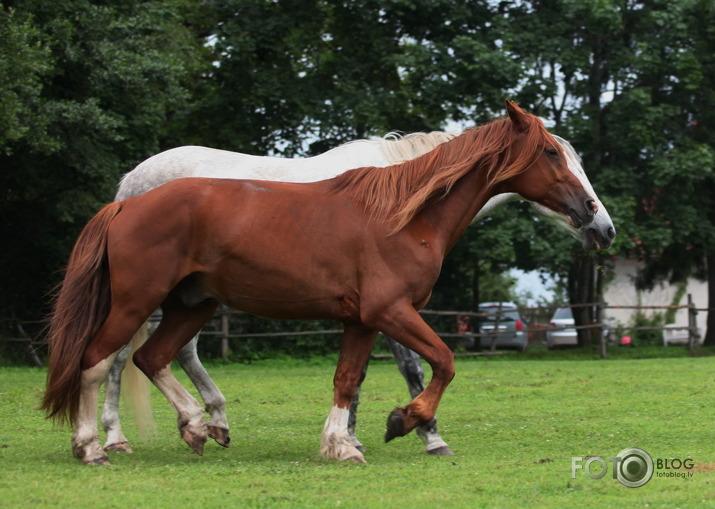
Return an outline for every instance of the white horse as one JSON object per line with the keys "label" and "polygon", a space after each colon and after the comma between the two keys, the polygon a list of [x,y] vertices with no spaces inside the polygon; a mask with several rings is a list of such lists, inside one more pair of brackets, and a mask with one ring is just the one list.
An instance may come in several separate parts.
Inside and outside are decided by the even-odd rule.
{"label": "white horse", "polygon": [[[318,156],[301,159],[291,159],[256,156],[196,146],[185,146],[165,151],[146,160],[122,178],[115,199],[119,201],[142,194],[171,180],[184,177],[204,177],[265,180],[292,182],[312,182],[331,178],[353,168],[368,166],[384,167],[412,159],[427,152],[457,135],[441,132],[430,132],[402,136],[392,133],[380,139],[360,140],[347,143]],[[210,378],[197,355],[197,336],[179,352],[177,359],[199,392],[211,417],[208,423],[209,435],[226,448],[230,442],[228,421],[225,412],[225,398]],[[118,411],[121,373],[127,362],[130,349],[126,347],[115,361],[106,383],[102,423],[107,435],[105,450],[132,451],[121,429]],[[596,197],[598,209],[595,220],[590,225],[578,230],[547,208],[531,203],[537,212],[581,240],[585,249],[604,249],[610,246],[616,231],[604,205]],[[423,373],[419,356],[388,338],[388,343],[393,352],[413,398],[423,391]],[[437,424],[434,420],[427,425],[418,428],[417,433],[424,442],[426,453],[440,455],[454,454],[437,432]],[[580,159],[568,141],[554,135],[562,146],[570,169],[578,177],[588,195],[597,197],[584,172]],[[521,198],[515,194],[503,194],[491,199],[473,221],[479,220],[500,204]],[[356,447],[363,450],[354,433],[355,417],[359,394],[359,389],[351,408],[350,433]],[[131,343],[140,343],[146,339],[147,328],[143,327]]]}

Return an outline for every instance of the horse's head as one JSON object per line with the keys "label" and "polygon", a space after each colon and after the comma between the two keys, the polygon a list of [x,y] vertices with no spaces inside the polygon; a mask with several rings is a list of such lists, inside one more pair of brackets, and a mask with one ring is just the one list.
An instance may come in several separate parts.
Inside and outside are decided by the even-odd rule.
{"label": "horse's head", "polygon": [[537,212],[553,222],[558,226],[582,241],[583,248],[587,250],[593,250],[606,249],[610,247],[616,235],[615,227],[606,208],[597,196],[584,170],[580,157],[568,141],[558,136],[553,136],[563,149],[569,169],[581,183],[586,191],[596,200],[598,207],[598,212],[591,224],[579,229],[573,228],[567,218],[562,215],[536,203],[531,204]]}
{"label": "horse's head", "polygon": [[508,162],[509,166],[521,168],[519,172],[505,180],[502,188],[504,192],[515,192],[528,200],[539,204],[562,216],[573,228],[578,229],[593,222],[598,210],[598,204],[593,193],[589,193],[569,167],[567,158],[561,146],[545,128],[539,119],[522,111],[513,101],[507,101],[507,110],[514,134],[512,148],[509,152],[514,160]]}

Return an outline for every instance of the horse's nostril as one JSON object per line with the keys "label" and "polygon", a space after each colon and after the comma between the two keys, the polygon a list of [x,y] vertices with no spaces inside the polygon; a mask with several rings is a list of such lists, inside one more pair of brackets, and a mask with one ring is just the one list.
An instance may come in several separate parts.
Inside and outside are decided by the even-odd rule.
{"label": "horse's nostril", "polygon": [[609,227],[607,231],[607,235],[610,240],[614,239],[616,235],[615,229],[613,227]]}
{"label": "horse's nostril", "polygon": [[591,199],[587,200],[586,199],[585,206],[587,211],[591,214],[596,214],[598,210],[598,204],[595,200]]}

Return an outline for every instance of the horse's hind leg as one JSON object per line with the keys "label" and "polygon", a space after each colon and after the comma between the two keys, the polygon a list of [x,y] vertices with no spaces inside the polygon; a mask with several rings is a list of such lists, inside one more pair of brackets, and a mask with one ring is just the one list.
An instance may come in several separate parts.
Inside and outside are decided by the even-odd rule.
{"label": "horse's hind leg", "polygon": [[182,437],[197,454],[201,455],[208,435],[203,408],[176,379],[171,372],[171,363],[179,351],[201,328],[216,310],[217,305],[216,301],[204,301],[194,306],[190,307],[182,303],[180,298],[172,293],[162,305],[163,315],[158,328],[143,346],[136,351],[133,358],[135,363],[167,398],[173,405],[177,413],[179,430]]}
{"label": "horse's hind leg", "polygon": [[112,365],[105,383],[105,395],[102,415],[101,419],[103,427],[107,435],[107,439],[103,449],[109,451],[133,452],[127,440],[122,431],[119,414],[119,403],[121,383],[121,374],[126,365],[131,349],[128,345],[122,349],[116,357]]}
{"label": "horse's hind leg", "polygon": [[78,414],[74,424],[75,428],[72,439],[73,455],[87,464],[95,464],[104,465],[109,463],[107,455],[98,442],[97,410],[100,386],[105,381],[117,354],[130,340],[133,334],[139,327],[145,318],[136,313],[125,313],[118,311],[114,305],[105,322],[87,346],[82,358],[81,385]]}
{"label": "horse's hind leg", "polygon": [[109,461],[105,452],[99,444],[96,415],[99,389],[109,370],[114,359],[114,354],[86,370],[83,370],[81,376],[82,380],[81,384],[80,401],[72,442],[73,455],[88,465],[108,465]]}
{"label": "horse's hind leg", "polygon": [[[395,358],[399,370],[407,382],[409,392],[412,398],[414,398],[424,391],[424,375],[419,355],[413,351],[401,345],[392,339],[387,337],[387,343]],[[425,452],[434,455],[452,455],[454,454],[440,435],[437,429],[437,420],[435,418],[426,424],[420,425],[416,428],[416,432],[425,445]]]}
{"label": "horse's hind leg", "polygon": [[355,446],[348,431],[350,405],[363,374],[364,369],[377,336],[377,331],[357,325],[346,325],[337,368],[334,378],[334,400],[333,407],[326,421],[322,436],[320,453],[327,458],[365,463],[363,455]]}
{"label": "horse's hind leg", "polygon": [[230,442],[229,427],[225,410],[226,399],[212,380],[199,359],[197,351],[198,334],[178,352],[177,359],[181,366],[189,377],[204,401],[205,409],[210,415],[211,419],[207,424],[209,436],[222,446],[228,447]]}
{"label": "horse's hind leg", "polygon": [[[120,351],[111,367],[105,386],[105,394],[102,415],[102,425],[107,435],[107,439],[104,446],[104,451],[133,452],[121,428],[119,409],[119,401],[123,377],[124,373],[126,387],[132,394],[132,402],[137,425],[141,435],[154,426],[149,395],[148,380],[131,364],[127,366],[128,359],[132,352],[146,341],[149,335],[150,327],[149,322],[145,322],[134,335],[131,343]],[[128,367],[128,371],[123,371]]]}

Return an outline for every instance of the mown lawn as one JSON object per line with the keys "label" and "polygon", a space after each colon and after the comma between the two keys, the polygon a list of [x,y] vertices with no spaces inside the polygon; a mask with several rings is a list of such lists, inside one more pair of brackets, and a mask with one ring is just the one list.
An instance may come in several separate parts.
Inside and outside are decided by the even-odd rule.
{"label": "mown lawn", "polygon": [[[249,365],[211,365],[208,369],[228,399],[233,441],[229,450],[208,442],[203,458],[193,454],[177,435],[174,411],[157,391],[154,395],[156,431],[149,442],[140,442],[131,414],[124,413],[125,430],[136,451],[130,455],[111,453],[111,467],[84,467],[70,455],[70,429],[54,427],[36,408],[44,385],[45,370],[29,368],[1,368],[0,376],[0,507],[557,507],[696,507],[715,506],[715,446],[714,435],[715,356],[644,359],[578,360],[458,359],[456,377],[443,399],[439,414],[441,433],[458,455],[451,457],[426,456],[415,434],[384,444],[382,438],[389,410],[408,401],[405,386],[392,361],[373,361],[365,383],[359,417],[359,436],[367,449],[367,465],[343,464],[318,458],[319,434],[331,405],[333,364],[329,358],[310,361],[267,361]],[[659,472],[693,474],[689,477],[658,477],[658,473],[642,488],[627,488],[609,475],[595,481],[581,471],[571,478],[571,457],[613,457],[626,447],[642,447],[655,459],[693,459],[694,469]]]}

